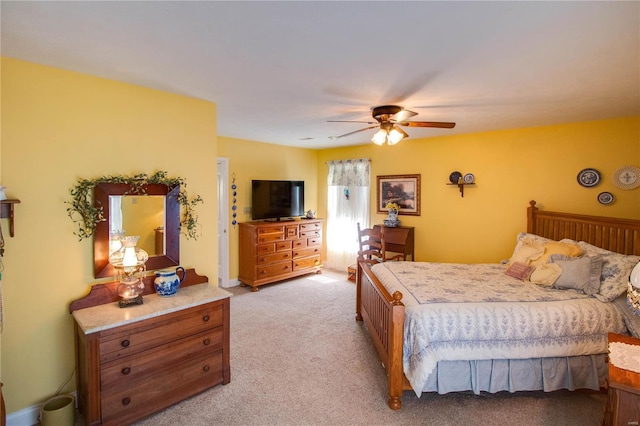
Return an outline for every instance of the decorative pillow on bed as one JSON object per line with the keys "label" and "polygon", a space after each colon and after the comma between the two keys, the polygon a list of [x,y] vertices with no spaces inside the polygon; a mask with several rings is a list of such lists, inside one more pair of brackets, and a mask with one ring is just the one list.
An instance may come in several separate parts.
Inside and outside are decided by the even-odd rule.
{"label": "decorative pillow on bed", "polygon": [[525,240],[529,241],[533,241],[542,244],[551,241],[550,239],[533,234],[524,232],[520,232],[516,238],[516,245],[513,252],[512,257],[519,251],[523,244]]}
{"label": "decorative pillow on bed", "polygon": [[549,263],[547,264],[537,265],[528,280],[533,283],[538,284],[545,286],[552,286],[561,275],[562,274],[562,270],[560,266],[556,264]]}
{"label": "decorative pillow on bed", "polygon": [[573,289],[582,291],[588,295],[594,295],[598,292],[600,285],[600,279],[602,268],[602,259],[600,255],[592,257],[586,256],[575,258],[560,254],[552,254],[549,259],[551,263],[557,264],[562,268],[562,273],[553,286],[554,288],[565,289]]}
{"label": "decorative pillow on bed", "polygon": [[640,260],[640,256],[628,255],[624,255],[603,249],[581,241],[577,244],[582,248],[586,255],[591,257],[600,255],[602,259],[602,270],[600,278],[600,286],[598,292],[595,297],[604,302],[609,302],[626,292],[629,276],[632,269]]}
{"label": "decorative pillow on bed", "polygon": [[535,269],[535,267],[519,262],[514,262],[505,271],[506,275],[508,275],[523,281],[527,280]]}
{"label": "decorative pillow on bed", "polygon": [[559,254],[571,257],[577,257],[583,255],[583,250],[576,244],[572,243],[568,243],[557,241],[549,241],[543,244],[544,250],[544,254],[531,263],[534,265],[538,265],[548,263],[549,259],[552,255]]}
{"label": "decorative pillow on bed", "polygon": [[528,265],[533,260],[537,259],[544,254],[544,250],[543,243],[527,236],[518,242],[513,254],[509,260],[507,265],[510,266],[515,263],[521,263]]}
{"label": "decorative pillow on bed", "polygon": [[627,297],[626,293],[613,300],[614,305],[618,308],[622,315],[627,328],[631,335],[637,338],[640,338],[640,315],[635,315],[627,303]]}

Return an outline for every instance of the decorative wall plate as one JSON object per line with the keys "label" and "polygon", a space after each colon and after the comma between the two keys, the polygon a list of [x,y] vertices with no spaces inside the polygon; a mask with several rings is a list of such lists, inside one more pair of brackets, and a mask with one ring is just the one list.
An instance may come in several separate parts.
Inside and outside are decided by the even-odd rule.
{"label": "decorative wall plate", "polygon": [[595,169],[591,168],[587,168],[580,171],[577,176],[577,180],[580,185],[584,187],[592,187],[596,186],[600,183],[601,179],[601,175],[599,171]]}
{"label": "decorative wall plate", "polygon": [[450,174],[449,179],[452,184],[456,184],[458,183],[460,178],[462,178],[462,174],[458,171],[455,171]]}
{"label": "decorative wall plate", "polygon": [[612,193],[608,192],[601,192],[598,196],[598,200],[601,204],[605,205],[609,205],[613,203],[615,199],[614,195]]}
{"label": "decorative wall plate", "polygon": [[640,186],[640,168],[633,166],[625,166],[616,170],[613,174],[613,184],[619,188],[627,190],[634,189]]}
{"label": "decorative wall plate", "polygon": [[474,175],[472,173],[468,173],[463,176],[464,183],[469,184],[474,183],[475,179]]}

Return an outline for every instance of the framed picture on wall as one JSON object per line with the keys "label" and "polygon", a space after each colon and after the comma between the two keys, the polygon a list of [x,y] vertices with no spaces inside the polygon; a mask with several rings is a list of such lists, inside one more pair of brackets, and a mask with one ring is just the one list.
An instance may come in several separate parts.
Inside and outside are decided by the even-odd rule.
{"label": "framed picture on wall", "polygon": [[386,213],[389,211],[384,207],[389,203],[396,203],[399,208],[399,214],[404,215],[420,215],[420,174],[410,174],[406,175],[389,175],[377,176],[377,213]]}

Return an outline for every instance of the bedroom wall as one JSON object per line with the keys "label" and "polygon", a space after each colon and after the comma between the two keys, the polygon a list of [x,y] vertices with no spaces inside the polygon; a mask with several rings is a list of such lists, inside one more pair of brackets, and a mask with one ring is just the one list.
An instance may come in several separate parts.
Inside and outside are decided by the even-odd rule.
{"label": "bedroom wall", "polygon": [[[235,172],[237,189],[238,222],[251,221],[251,213],[244,213],[244,207],[251,207],[251,180],[256,179],[281,180],[305,180],[305,211],[310,209],[317,210],[317,201],[318,182],[323,179],[318,173],[317,157],[318,153],[314,150],[269,144],[246,140],[218,136],[218,156],[229,158],[229,185]],[[238,227],[229,226],[230,279],[237,279],[239,266],[238,259]],[[232,206],[231,202],[232,196],[230,191],[229,205]]]}
{"label": "bedroom wall", "polygon": [[[186,179],[189,193],[202,195],[204,202],[197,209],[203,235],[196,241],[181,238],[181,264],[186,267],[194,267],[213,282],[217,281],[216,134],[216,107],[213,103],[12,59],[4,57],[2,64],[2,149],[0,182],[8,187],[7,196],[22,200],[16,207],[15,238],[8,237],[6,220],[2,220],[6,241],[2,285],[5,323],[2,337],[1,377],[7,412],[11,413],[40,403],[53,395],[73,373],[75,361],[72,318],[68,311],[68,303],[87,294],[91,284],[95,283],[92,273],[92,240],[81,241],[73,234],[75,227],[67,215],[64,202],[69,199],[69,190],[79,177],[90,179],[109,174],[151,173],[161,170]],[[69,392],[75,390],[75,375],[64,391]]]}
{"label": "bedroom wall", "polygon": [[[526,208],[533,199],[544,209],[597,215],[640,219],[640,188],[633,190],[620,190],[612,182],[612,174],[618,168],[627,165],[640,166],[640,117],[627,118],[421,139],[408,139],[393,147],[370,144],[354,147],[321,150],[318,155],[319,187],[318,195],[320,216],[326,216],[326,187],[322,178],[327,172],[326,160],[367,157],[371,159],[371,223],[381,223],[386,215],[376,213],[376,175],[421,173],[421,216],[399,216],[403,225],[416,227],[416,260],[454,262],[493,262],[510,257],[517,233],[526,229]],[[446,185],[452,171],[475,174],[477,185],[466,187],[463,199],[456,186]],[[599,186],[586,189],[577,183],[577,173],[588,166],[601,172],[603,180]],[[596,197],[602,191],[612,192],[616,197],[614,204],[606,206],[599,204]]]}

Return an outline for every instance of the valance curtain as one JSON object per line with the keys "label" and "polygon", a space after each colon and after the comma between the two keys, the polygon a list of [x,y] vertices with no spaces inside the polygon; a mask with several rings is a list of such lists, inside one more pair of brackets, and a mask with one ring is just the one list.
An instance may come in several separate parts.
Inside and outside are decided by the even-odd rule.
{"label": "valance curtain", "polygon": [[327,252],[326,267],[333,269],[344,270],[356,260],[358,248],[357,237],[357,222],[363,227],[369,227],[370,185],[370,159],[359,159],[339,160],[326,162],[329,168],[327,184],[328,183]]}

